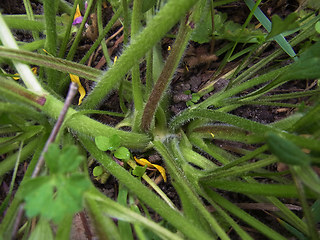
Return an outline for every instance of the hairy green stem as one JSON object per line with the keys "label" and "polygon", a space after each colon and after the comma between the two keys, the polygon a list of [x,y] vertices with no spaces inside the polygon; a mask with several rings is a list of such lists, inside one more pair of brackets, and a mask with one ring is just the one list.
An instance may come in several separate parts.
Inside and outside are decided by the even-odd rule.
{"label": "hairy green stem", "polygon": [[[221,227],[216,220],[205,208],[198,195],[196,194],[194,185],[190,184],[190,181],[186,177],[184,173],[181,168],[177,162],[177,158],[172,156],[170,149],[163,144],[159,141],[153,141],[155,148],[161,155],[165,161],[166,165],[169,170],[172,177],[175,181],[182,189],[187,199],[187,201],[191,201],[193,206],[198,210],[199,214],[201,214],[201,218],[207,221],[210,226],[218,235],[222,239],[230,239],[225,232]],[[178,146],[176,142],[172,142],[173,148],[177,150]],[[201,229],[205,232],[207,232],[205,226]]]}
{"label": "hairy green stem", "polygon": [[70,17],[66,30],[64,36],[62,43],[60,47],[59,56],[61,58],[63,58],[65,54],[69,40],[72,27],[73,20],[76,10],[78,3],[79,5],[80,0],[75,0],[74,3]]}
{"label": "hairy green stem", "polygon": [[95,159],[99,162],[113,175],[133,193],[140,199],[147,204],[152,208],[171,224],[188,237],[188,238],[197,240],[200,239],[212,239],[209,235],[193,225],[190,221],[183,217],[180,213],[173,209],[156,195],[141,183],[138,179],[134,177],[106,154],[102,151],[98,150],[94,143],[88,138],[80,137],[80,139],[85,148],[90,152]]}
{"label": "hairy green stem", "polygon": [[[142,149],[146,147],[150,141],[148,136],[141,134],[129,132],[122,131],[109,126],[105,125],[86,116],[79,114],[75,114],[78,112],[71,108],[70,108],[66,116],[65,126],[74,130],[80,133],[88,135],[92,137],[101,135],[106,136],[118,135],[121,139],[124,146],[131,148],[135,148]],[[46,114],[53,118],[57,118],[63,106],[63,103],[51,96],[47,96],[46,100],[46,104],[41,108]]]}
{"label": "hairy green stem", "polygon": [[[45,93],[45,92],[42,87],[39,83],[34,75],[31,70],[30,67],[25,64],[21,63],[17,61],[12,61],[15,66],[26,86],[32,91],[41,94]],[[18,47],[14,38],[12,34],[4,21],[4,20],[1,13],[0,14],[0,27],[1,25],[0,32],[0,39],[4,47],[12,49],[18,49]]]}
{"label": "hairy green stem", "polygon": [[319,239],[319,234],[317,230],[315,220],[314,222],[314,217],[311,212],[307,198],[305,190],[305,188],[302,183],[302,182],[299,178],[299,176],[292,167],[290,168],[296,187],[296,188],[299,194],[299,199],[301,204],[303,208],[303,211],[305,216],[305,220],[308,227],[309,232],[309,236],[312,240],[316,240]]}
{"label": "hairy green stem", "polygon": [[87,10],[86,11],[82,21],[75,37],[75,39],[72,45],[66,58],[67,60],[71,60],[73,59],[79,43],[81,39],[83,30],[85,26],[85,24],[87,20],[94,2],[94,0],[90,0],[88,6]]}
{"label": "hairy green stem", "polygon": [[[3,58],[16,60],[33,64],[46,67],[49,67],[65,73],[71,73],[89,80],[96,81],[102,75],[102,71],[71,61],[66,60],[51,56],[34,53],[27,51],[15,49],[5,48],[7,47],[0,46],[0,53]],[[34,86],[34,82],[28,78],[27,81]],[[24,75],[20,74],[22,79],[24,79]]]}
{"label": "hairy green stem", "polygon": [[37,177],[40,172],[42,165],[43,167],[44,161],[44,156],[47,151],[49,146],[55,139],[60,129],[65,117],[69,107],[75,95],[77,90],[77,86],[75,82],[71,82],[67,96],[63,107],[55,124],[48,139],[40,156],[37,164],[32,174],[32,178],[33,178]]}
{"label": "hairy green stem", "polygon": [[[98,0],[97,5],[97,21],[99,36],[102,32],[103,34],[103,30],[102,13],[102,0]],[[107,66],[111,66],[112,63],[108,52],[107,46],[105,41],[101,41],[101,45],[104,57],[105,57],[107,64]]]}
{"label": "hairy green stem", "polygon": [[[24,5],[26,10],[26,13],[28,17],[28,19],[34,21],[34,17],[33,12],[30,1],[28,0],[23,0]],[[34,30],[32,32],[33,38],[35,41],[39,40],[39,32]]]}
{"label": "hairy green stem", "polygon": [[271,239],[278,240],[285,240],[286,238],[281,235],[273,230],[250,215],[229,201],[225,198],[221,197],[219,194],[208,188],[205,189],[206,194],[210,197],[210,202],[212,201],[217,204],[218,204],[232,214],[261,232],[262,233],[267,236]]}
{"label": "hairy green stem", "polygon": [[[143,102],[142,85],[140,75],[140,62],[138,62],[133,65],[131,73],[132,79],[132,88],[133,100],[135,109],[134,116],[133,131],[140,131],[139,127],[143,106]],[[132,17],[131,24],[131,39],[134,39],[138,34],[141,27],[141,22],[143,14],[142,13],[142,5],[143,1],[141,0],[134,0],[133,5]]]}
{"label": "hairy green stem", "polygon": [[121,2],[123,10],[123,27],[124,27],[123,31],[124,37],[124,41],[123,39],[125,46],[128,42],[129,32],[129,26],[130,22],[129,21],[128,4],[127,0],[121,0]]}
{"label": "hairy green stem", "polygon": [[[51,0],[44,0],[44,5],[43,3],[46,29],[46,37],[45,48],[48,53],[54,56],[56,56],[57,50],[57,40],[56,19],[56,15],[58,4],[60,2],[56,1],[52,2]],[[56,71],[48,68],[47,70],[46,68],[48,86],[53,90],[57,90],[58,82],[58,75]]]}
{"label": "hairy green stem", "polygon": [[159,104],[170,82],[172,76],[180,61],[182,55],[188,42],[190,36],[192,31],[191,27],[183,21],[181,21],[179,32],[177,36],[176,40],[169,55],[167,59],[164,67],[151,93],[144,109],[141,124],[141,129],[144,131],[149,131],[154,115]]}
{"label": "hairy green stem", "polygon": [[144,55],[148,51],[172,28],[184,15],[198,0],[176,0],[167,2],[163,8],[158,13],[149,23],[147,27],[132,40],[130,44],[119,58],[116,64],[105,73],[89,96],[84,101],[81,108],[93,108],[100,103],[115,86],[118,81],[130,70],[135,63],[139,62]]}
{"label": "hairy green stem", "polygon": [[112,236],[112,240],[120,240],[121,238],[118,230],[117,227],[112,219],[108,216],[104,216],[104,215],[101,211],[101,206],[98,205],[97,201],[93,200],[93,199],[89,194],[85,194],[85,204],[94,223],[95,229],[100,239],[104,239],[105,236]]}
{"label": "hairy green stem", "polygon": [[122,12],[122,7],[120,7],[114,14],[113,16],[106,26],[102,32],[99,31],[99,35],[98,37],[87,53],[85,55],[80,61],[79,63],[83,64],[88,60],[91,55],[95,50],[101,43],[101,41],[105,39],[106,34],[107,34],[118,19],[120,16]]}

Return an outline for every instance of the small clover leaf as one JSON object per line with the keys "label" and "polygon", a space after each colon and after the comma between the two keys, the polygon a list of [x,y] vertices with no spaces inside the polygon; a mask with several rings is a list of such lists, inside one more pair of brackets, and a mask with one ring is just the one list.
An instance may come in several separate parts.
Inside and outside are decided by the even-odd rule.
{"label": "small clover leaf", "polygon": [[201,97],[200,96],[198,93],[194,93],[193,92],[191,101],[195,103],[199,101]]}
{"label": "small clover leaf", "polygon": [[104,170],[103,172],[103,167],[101,166],[96,166],[93,170],[93,176],[97,177],[103,174]]}
{"label": "small clover leaf", "polygon": [[118,148],[114,153],[114,156],[119,159],[124,160],[128,160],[130,157],[130,152],[127,148],[123,147]]}
{"label": "small clover leaf", "polygon": [[100,149],[101,151],[105,151],[109,150],[111,151],[116,149],[120,147],[121,141],[120,137],[117,135],[112,135],[111,137],[99,136],[98,135],[95,139],[95,143],[99,150]]}
{"label": "small clover leaf", "polygon": [[132,172],[132,174],[138,177],[142,177],[144,174],[146,170],[147,166],[146,164],[143,168],[143,166],[136,166]]}

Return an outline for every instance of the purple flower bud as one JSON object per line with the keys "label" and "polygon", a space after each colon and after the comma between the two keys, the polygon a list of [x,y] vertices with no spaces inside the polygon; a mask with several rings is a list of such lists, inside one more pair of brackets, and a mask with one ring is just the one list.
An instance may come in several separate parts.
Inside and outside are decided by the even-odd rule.
{"label": "purple flower bud", "polygon": [[81,15],[80,17],[78,17],[74,20],[72,24],[74,25],[79,24],[82,22],[83,18]]}

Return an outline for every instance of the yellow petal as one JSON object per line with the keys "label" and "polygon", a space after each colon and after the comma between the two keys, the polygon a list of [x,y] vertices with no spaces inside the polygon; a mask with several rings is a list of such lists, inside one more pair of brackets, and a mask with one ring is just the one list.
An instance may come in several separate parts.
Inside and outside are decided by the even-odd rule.
{"label": "yellow petal", "polygon": [[20,75],[17,73],[13,74],[18,77],[11,77],[15,80],[19,80],[20,79]]}
{"label": "yellow petal", "polygon": [[155,168],[159,171],[162,176],[164,180],[165,183],[167,181],[166,176],[165,170],[162,166],[150,163],[149,161],[143,158],[137,159],[139,158],[134,157],[135,161],[139,164],[143,166],[147,165],[147,167],[154,168]]}
{"label": "yellow petal", "polygon": [[36,76],[37,72],[37,67],[32,67],[34,68],[31,68],[32,71]]}
{"label": "yellow petal", "polygon": [[70,76],[71,81],[77,84],[78,86],[78,91],[80,95],[78,104],[79,106],[82,102],[82,98],[83,99],[86,93],[85,90],[81,84],[78,76],[71,74],[69,74]]}
{"label": "yellow petal", "polygon": [[[20,75],[17,73],[13,74],[18,77],[11,77],[15,80],[19,80],[20,79]],[[36,76],[37,72],[37,67],[32,67],[34,68],[31,68],[32,71]]]}
{"label": "yellow petal", "polygon": [[164,180],[165,183],[167,181],[166,177],[166,173],[164,168],[163,167],[159,165],[153,164],[154,167],[159,171],[162,176]]}
{"label": "yellow petal", "polygon": [[210,132],[210,134],[212,137],[213,139],[215,137],[213,133]]}
{"label": "yellow petal", "polygon": [[79,17],[81,17],[81,13],[80,10],[79,5],[78,3],[74,17],[74,19],[72,20],[74,20]]}

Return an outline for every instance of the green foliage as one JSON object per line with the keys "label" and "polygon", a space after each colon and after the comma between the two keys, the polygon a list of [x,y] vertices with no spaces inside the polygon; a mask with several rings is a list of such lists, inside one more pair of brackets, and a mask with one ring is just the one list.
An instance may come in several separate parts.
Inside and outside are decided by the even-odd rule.
{"label": "green foliage", "polygon": [[320,8],[320,2],[317,0],[307,0],[307,6],[310,8],[314,8],[312,9],[319,10]]}
{"label": "green foliage", "polygon": [[298,17],[298,14],[296,13],[290,13],[283,21],[278,15],[274,15],[272,18],[272,27],[270,32],[267,37],[267,39],[269,39],[282,33],[286,31],[292,30],[299,27],[299,25],[297,21]]}
{"label": "green foliage", "polygon": [[29,238],[27,239],[32,240],[43,240],[41,239],[53,240],[54,238],[49,222],[46,220],[47,219],[41,218],[35,228],[32,232]]}
{"label": "green foliage", "polygon": [[70,146],[64,147],[61,151],[57,144],[51,144],[48,149],[48,150],[45,154],[45,158],[46,164],[49,170],[50,174],[66,174],[66,173],[75,171],[76,169],[83,160],[84,162],[84,158],[82,155],[78,155],[78,150],[76,146]]}
{"label": "green foliage", "polygon": [[320,33],[320,21],[319,21],[315,24],[315,28],[318,33]]}
{"label": "green foliage", "polygon": [[137,166],[133,169],[132,174],[136,176],[141,178],[144,174],[146,170],[147,166],[147,165],[143,166]]}
{"label": "green foliage", "polygon": [[[252,239],[239,222],[244,223],[271,239],[287,239],[286,235],[271,229],[272,225],[252,216],[232,202],[232,192],[237,192],[250,198],[259,204],[269,204],[278,210],[273,213],[283,227],[296,236],[317,239],[310,234],[316,230],[311,223],[306,204],[302,203],[305,219],[288,209],[286,198],[308,199],[309,203],[315,202],[311,210],[318,221],[316,198],[320,196],[320,181],[312,165],[319,165],[319,87],[314,80],[320,78],[319,66],[320,45],[317,34],[320,30],[319,17],[312,13],[305,14],[298,22],[299,12],[291,14],[283,20],[276,16],[270,21],[259,8],[261,1],[244,0],[251,11],[243,25],[233,22],[222,6],[218,11],[212,8],[237,1],[231,0],[208,1],[184,0],[167,1],[141,0],[132,2],[125,0],[110,0],[114,15],[103,30],[102,5],[105,1],[88,0],[89,8],[80,27],[75,27],[76,35],[71,34],[72,19],[70,7],[61,14],[63,18],[56,16],[56,9],[49,6],[47,0],[43,16],[33,16],[29,8],[28,16],[5,16],[5,23],[0,15],[1,62],[19,69],[19,62],[40,66],[39,76],[31,82],[26,69],[18,71],[24,83],[31,91],[8,78],[15,75],[6,69],[1,77],[0,98],[0,134],[0,152],[7,158],[0,162],[0,171],[3,175],[13,167],[14,163],[40,153],[38,137],[45,139],[50,134],[51,126],[63,108],[64,86],[70,79],[65,77],[68,72],[97,83],[80,106],[69,108],[61,131],[57,141],[63,145],[62,150],[55,144],[51,145],[45,155],[46,169],[39,178],[27,179],[32,174],[27,174],[17,193],[0,226],[0,239],[9,239],[19,203],[24,199],[27,217],[40,217],[37,225],[31,234],[31,239],[53,238],[50,221],[59,224],[59,231],[67,237],[71,224],[72,214],[82,209],[84,202],[99,237],[112,236],[116,239],[150,238],[179,239],[230,239],[228,232],[230,228],[242,239]],[[204,87],[197,92],[186,91],[192,98],[186,103],[188,108],[170,120],[168,99],[171,92],[167,90],[190,39],[200,44],[209,43],[217,56],[225,56],[218,70],[214,72]],[[130,42],[124,40],[125,47],[118,60],[105,71],[83,65],[107,36],[116,21],[123,23],[125,34],[134,29]],[[178,210],[166,195],[145,173],[147,166],[137,166],[128,171],[127,167],[136,165],[129,157],[136,151],[148,158],[152,154],[161,157],[171,182],[181,201],[182,211]],[[89,178],[77,170],[84,159],[75,147],[65,145],[79,141],[97,163],[92,173],[96,181],[105,183],[110,173],[120,182],[118,198],[119,203],[103,195],[92,186],[89,192],[90,183]],[[289,108],[294,110],[292,116],[271,124],[265,124],[239,116],[235,110],[252,105],[260,105]],[[95,20],[86,21],[87,16],[97,10],[98,35],[90,49],[78,63],[63,58],[68,51],[67,59],[72,59],[78,49],[78,44],[83,36],[87,35]],[[6,29],[6,22],[12,28],[32,30],[34,36],[40,33],[47,36],[43,40],[18,46],[29,50],[22,51],[10,45],[16,41]],[[287,93],[271,93],[273,89],[291,80],[309,79],[313,89]],[[118,94],[122,112],[99,111],[96,107],[114,91]],[[124,119],[115,127],[101,123],[85,114],[108,114]],[[168,57],[163,59],[160,48],[165,35],[175,33],[174,46]],[[143,216],[134,202],[139,202],[145,215],[149,214],[145,205],[153,209],[168,225],[163,226]],[[133,71],[136,76],[147,77],[140,80],[132,75],[131,69],[147,59],[146,74]],[[301,53],[293,64],[280,57],[282,49],[294,58],[293,46]],[[279,161],[288,164],[289,169],[284,172],[271,171],[269,166]],[[249,25],[253,14],[269,33],[269,35]],[[267,40],[276,40],[282,48],[270,54]],[[290,34],[292,30],[297,31],[289,44],[280,33]],[[286,100],[305,97],[303,109],[295,110],[303,105]],[[219,91],[213,91],[221,79],[229,83]],[[51,55],[47,56],[32,51],[42,52],[44,41]],[[202,66],[183,76],[187,78],[194,73],[201,75]],[[140,4],[142,8],[134,8],[131,24],[129,19],[131,8]],[[73,13],[80,0],[75,0],[72,9]],[[104,42],[103,47],[104,56],[109,56]],[[221,189],[226,192],[221,196],[215,189]],[[145,183],[149,184],[159,195],[155,194]],[[282,175],[291,174],[295,181]],[[308,0],[309,6],[319,1]],[[30,163],[28,168],[31,172],[34,164]],[[116,158],[127,163],[120,165]],[[39,92],[35,87],[36,83],[41,87]],[[146,236],[145,228],[152,232]],[[210,98],[200,98],[208,93]],[[114,224],[113,219],[117,219],[119,224]],[[213,207],[216,212],[207,211]],[[299,44],[305,42],[304,49]]]}
{"label": "green foliage", "polygon": [[23,186],[21,195],[25,201],[25,207],[27,216],[31,218],[39,215],[57,223],[61,221],[67,215],[71,215],[81,210],[83,206],[82,203],[82,196],[85,190],[89,189],[90,182],[84,174],[75,172],[76,169],[84,158],[78,154],[78,149],[74,146],[69,146],[60,151],[58,145],[54,144],[51,144],[48,149],[45,158],[50,174],[47,176],[43,176],[28,180]]}
{"label": "green foliage", "polygon": [[217,12],[214,15],[214,32],[212,29],[212,20],[211,13],[209,8],[204,10],[204,11],[201,17],[199,24],[197,24],[195,29],[192,35],[191,40],[192,40],[201,44],[208,42],[213,38],[220,39],[225,39],[233,42],[237,41],[241,43],[257,43],[261,42],[264,38],[264,34],[258,29],[254,29],[252,25],[248,27],[243,30],[241,25],[230,20],[226,20],[229,19],[225,13]]}
{"label": "green foliage", "polygon": [[102,166],[96,166],[93,170],[93,176],[97,177],[103,174],[104,171]]}
{"label": "green foliage", "polygon": [[193,105],[199,101],[201,97],[200,94],[196,93],[192,93],[192,97],[191,100],[187,101],[186,104],[188,107]]}
{"label": "green foliage", "polygon": [[99,136],[95,137],[95,142],[98,148],[102,151],[106,151],[108,150],[113,151],[120,147],[121,141],[119,136],[117,135],[112,135],[111,137]]}
{"label": "green foliage", "polygon": [[157,1],[155,0],[143,0],[142,7],[142,11],[143,13],[147,11],[153,7],[153,5],[154,7]]}
{"label": "green foliage", "polygon": [[115,153],[114,151],[114,156],[119,159],[123,160],[127,161],[126,160],[130,159],[131,153],[130,155],[130,151],[127,148],[123,147],[119,147],[121,148],[116,149]]}
{"label": "green foliage", "polygon": [[277,156],[280,161],[285,163],[291,165],[305,166],[310,165],[311,161],[310,157],[306,154],[297,146],[288,140],[274,133],[271,132],[267,134],[267,141],[270,151]]}

